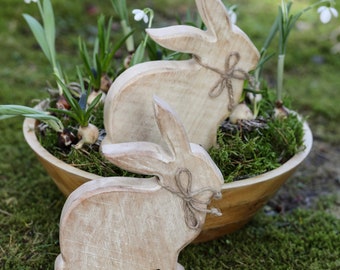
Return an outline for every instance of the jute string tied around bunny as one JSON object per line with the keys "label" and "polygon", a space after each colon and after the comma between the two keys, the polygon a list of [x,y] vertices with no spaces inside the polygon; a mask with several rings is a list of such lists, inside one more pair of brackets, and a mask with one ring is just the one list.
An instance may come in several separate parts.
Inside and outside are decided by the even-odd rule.
{"label": "jute string tied around bunny", "polygon": [[[183,199],[184,204],[185,220],[187,226],[192,229],[196,230],[201,228],[202,224],[200,220],[197,216],[199,212],[212,214],[218,216],[222,215],[220,211],[216,208],[207,209],[207,205],[211,202],[209,201],[202,201],[195,198],[197,196],[205,192],[212,192],[215,199],[219,199],[222,197],[221,193],[209,188],[202,189],[192,192],[192,175],[190,171],[186,168],[179,168],[175,175],[175,182],[178,190],[166,185],[160,184],[160,185],[167,190]],[[186,175],[186,179],[183,178],[183,175]]]}
{"label": "jute string tied around bunny", "polygon": [[211,70],[220,75],[220,79],[217,82],[211,89],[208,95],[213,98],[220,96],[224,89],[227,89],[229,98],[228,110],[231,112],[234,106],[235,101],[234,100],[234,95],[232,83],[232,79],[245,80],[249,80],[252,85],[251,76],[247,72],[242,69],[236,68],[236,67],[239,62],[241,58],[240,54],[237,52],[232,52],[226,59],[224,68],[224,72],[218,69],[203,63],[200,58],[194,55],[193,57],[197,62],[200,65],[207,69]]}

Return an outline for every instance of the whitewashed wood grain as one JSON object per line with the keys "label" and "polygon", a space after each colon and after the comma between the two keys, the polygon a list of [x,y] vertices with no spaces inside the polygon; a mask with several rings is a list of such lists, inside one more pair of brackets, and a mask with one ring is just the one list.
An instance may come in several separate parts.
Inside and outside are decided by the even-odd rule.
{"label": "whitewashed wood grain", "polygon": [[156,42],[165,47],[176,51],[185,52],[193,55],[193,59],[182,61],[163,61],[147,62],[131,67],[118,77],[110,88],[105,104],[105,125],[107,132],[106,140],[110,143],[117,143],[133,141],[148,141],[162,144],[162,139],[154,121],[152,107],[153,95],[157,95],[168,103],[176,112],[184,125],[189,137],[189,141],[201,145],[206,149],[215,144],[217,129],[221,122],[226,119],[234,105],[239,101],[242,92],[244,80],[247,72],[255,68],[259,57],[259,53],[248,37],[236,26],[231,24],[226,10],[223,3],[219,0],[196,0],[197,8],[207,28],[206,32],[191,26],[180,25],[156,29],[147,29],[148,33]]}
{"label": "whitewashed wood grain", "polygon": [[99,179],[88,182],[77,189],[68,197],[62,212],[60,224],[60,243],[61,253],[55,261],[55,270],[76,269],[88,270],[99,269],[130,269],[181,269],[177,262],[179,252],[197,236],[201,230],[207,213],[218,213],[217,209],[206,209],[212,197],[219,197],[223,181],[222,174],[204,149],[198,145],[189,143],[185,129],[169,106],[161,100],[154,97],[154,111],[157,124],[163,139],[167,145],[167,151],[157,144],[146,142],[137,142],[103,145],[102,150],[105,156],[113,163],[123,168],[137,173],[156,176],[149,178],[136,178],[116,177]]}

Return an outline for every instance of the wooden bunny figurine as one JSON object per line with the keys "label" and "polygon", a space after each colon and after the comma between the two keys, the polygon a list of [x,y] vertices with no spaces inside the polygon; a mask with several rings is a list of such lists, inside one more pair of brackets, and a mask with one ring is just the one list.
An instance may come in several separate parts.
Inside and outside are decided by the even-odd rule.
{"label": "wooden bunny figurine", "polygon": [[181,25],[147,30],[148,34],[160,45],[173,50],[193,54],[193,59],[182,61],[163,61],[147,62],[131,67],[118,77],[110,88],[105,105],[105,127],[109,131],[106,138],[107,143],[117,143],[133,141],[148,141],[158,143],[162,141],[161,135],[154,124],[152,108],[153,95],[157,95],[168,103],[179,116],[188,134],[189,141],[202,145],[206,150],[216,143],[216,135],[218,127],[228,116],[241,97],[244,80],[248,79],[248,72],[256,67],[259,56],[258,51],[246,35],[236,26],[231,23],[224,5],[220,0],[196,0],[196,4],[203,21],[207,27],[206,31],[190,26]]}
{"label": "wooden bunny figurine", "polygon": [[102,152],[111,162],[127,170],[137,173],[156,176],[149,178],[137,178],[115,177],[99,179],[88,182],[77,189],[68,197],[62,212],[60,224],[60,243],[61,253],[57,258],[55,264],[55,270],[78,269],[84,270],[105,269],[168,270],[183,269],[177,262],[179,252],[198,235],[205,219],[206,213],[220,214],[217,209],[206,209],[212,197],[218,197],[223,183],[223,178],[219,170],[204,149],[196,144],[190,144],[184,127],[166,103],[155,97],[154,102],[154,112],[157,124],[163,139],[169,149],[165,150],[159,145],[149,142],[136,142],[102,145]]}

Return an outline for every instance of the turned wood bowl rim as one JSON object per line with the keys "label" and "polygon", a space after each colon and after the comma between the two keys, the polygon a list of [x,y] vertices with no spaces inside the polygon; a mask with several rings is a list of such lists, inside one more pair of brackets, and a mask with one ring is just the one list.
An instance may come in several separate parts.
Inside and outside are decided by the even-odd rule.
{"label": "turned wood bowl rim", "polygon": [[54,156],[43,147],[39,141],[34,131],[33,127],[35,126],[36,120],[29,118],[25,118],[23,125],[23,129],[24,137],[26,141],[34,152],[41,158],[48,161],[52,164],[63,170],[73,174],[76,174],[85,178],[89,179],[93,179],[100,178],[98,175],[91,173],[85,171],[77,168],[59,159]]}
{"label": "turned wood bowl rim", "polygon": [[[311,150],[313,141],[313,138],[311,130],[308,124],[304,121],[303,125],[304,133],[304,149],[296,154],[290,159],[279,167],[275,169],[260,175],[237,181],[223,184],[222,189],[230,189],[237,188],[250,185],[255,184],[273,179],[274,177],[282,174],[295,168],[302,163],[305,158],[307,157]],[[35,120],[30,118],[25,118],[23,125],[23,131],[25,139],[31,148],[37,155],[53,164],[61,169],[70,173],[78,175],[91,180],[101,177],[98,175],[84,171],[66,163],[58,159],[50,153],[42,146],[38,140],[33,128],[35,124]]]}

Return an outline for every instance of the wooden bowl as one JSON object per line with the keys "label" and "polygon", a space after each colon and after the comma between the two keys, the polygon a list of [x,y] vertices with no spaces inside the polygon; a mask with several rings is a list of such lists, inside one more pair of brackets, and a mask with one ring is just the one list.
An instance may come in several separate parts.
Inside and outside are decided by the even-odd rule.
{"label": "wooden bowl", "polygon": [[34,129],[36,120],[28,118],[25,118],[23,126],[23,131],[25,139],[31,148],[35,153],[38,159],[55,183],[59,189],[66,197],[82,184],[88,181],[93,179],[100,178],[100,176],[82,170],[68,164],[58,159],[45,149],[40,143],[35,133]]}
{"label": "wooden bowl", "polygon": [[253,217],[256,212],[264,206],[271,197],[275,194],[285,181],[289,178],[308,155],[312,147],[313,139],[312,133],[307,123],[304,123],[304,141],[305,149],[295,155],[288,161],[278,168],[260,175],[246,179],[229,183],[223,185],[222,190],[222,200],[212,201],[211,205],[220,209],[222,213],[222,217],[211,216],[207,216],[203,229],[200,235],[196,238],[195,242],[203,242],[212,240],[240,229]]}
{"label": "wooden bowl", "polygon": [[[224,184],[222,188],[222,199],[214,201],[209,205],[219,208],[222,213],[222,217],[216,217],[211,215],[207,215],[203,229],[200,235],[196,238],[195,243],[204,242],[215,239],[238,230],[244,226],[260,208],[262,208],[266,203],[278,190],[284,182],[288,179],[307,156],[311,150],[313,139],[311,131],[307,123],[304,123],[304,137],[305,149],[294,156],[284,164],[278,168],[258,176],[230,183]],[[67,196],[83,183],[100,177],[99,176],[76,168],[60,160],[55,157],[42,147],[37,138],[33,129],[36,120],[30,119],[25,119],[23,126],[23,131],[25,139],[37,156],[41,163],[63,194]]]}

